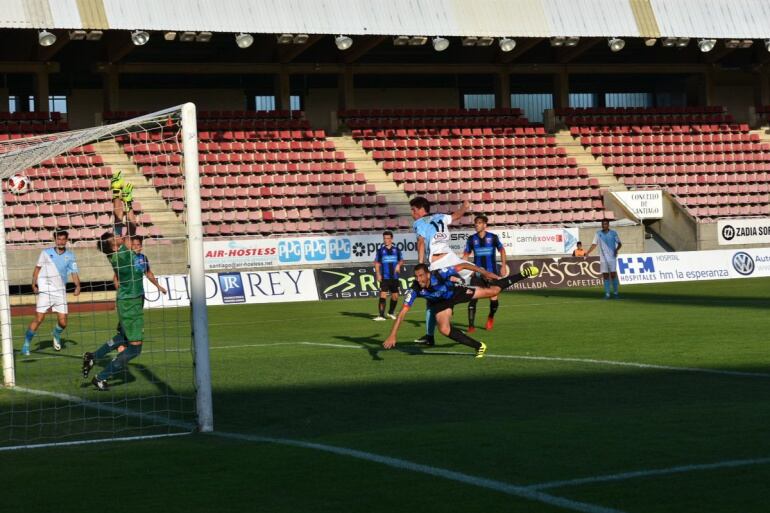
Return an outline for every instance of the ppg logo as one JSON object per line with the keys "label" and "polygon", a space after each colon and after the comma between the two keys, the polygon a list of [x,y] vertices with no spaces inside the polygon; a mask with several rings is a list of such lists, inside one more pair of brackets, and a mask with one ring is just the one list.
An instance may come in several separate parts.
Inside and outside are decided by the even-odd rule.
{"label": "ppg logo", "polygon": [[327,244],[325,240],[315,240],[305,240],[303,244],[304,248],[304,256],[307,261],[322,261],[327,259]]}
{"label": "ppg logo", "polygon": [[732,264],[736,272],[744,276],[750,275],[754,272],[755,268],[755,263],[752,257],[748,254],[744,252],[737,252],[732,258]]}
{"label": "ppg logo", "polygon": [[652,257],[637,257],[635,262],[633,257],[629,257],[625,258],[618,258],[618,265],[621,275],[630,274],[634,274],[655,273],[654,261]]}
{"label": "ppg logo", "polygon": [[351,255],[351,243],[349,239],[345,238],[341,238],[339,239],[330,239],[328,242],[328,247],[329,257],[333,260],[349,260]]}
{"label": "ppg logo", "polygon": [[300,241],[279,241],[278,250],[280,262],[297,262],[301,260],[302,254],[302,249]]}

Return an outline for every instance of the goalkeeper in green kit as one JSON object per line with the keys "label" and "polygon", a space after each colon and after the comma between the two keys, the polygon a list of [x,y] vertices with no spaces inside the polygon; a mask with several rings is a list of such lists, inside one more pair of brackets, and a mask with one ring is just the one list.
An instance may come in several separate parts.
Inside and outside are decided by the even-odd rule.
{"label": "goalkeeper in green kit", "polygon": [[97,390],[105,391],[109,389],[107,380],[115,374],[124,370],[129,362],[141,354],[144,335],[144,318],[143,305],[144,295],[143,280],[145,268],[136,264],[135,255],[131,248],[131,237],[135,234],[136,226],[131,206],[133,199],[133,185],[123,182],[119,170],[113,174],[112,187],[114,200],[115,228],[102,234],[97,244],[98,249],[106,255],[116,275],[118,284],[116,303],[119,322],[117,335],[98,349],[94,353],[86,352],[83,357],[82,367],[83,377],[87,378],[96,359],[102,358],[115,348],[120,352],[92,381]]}

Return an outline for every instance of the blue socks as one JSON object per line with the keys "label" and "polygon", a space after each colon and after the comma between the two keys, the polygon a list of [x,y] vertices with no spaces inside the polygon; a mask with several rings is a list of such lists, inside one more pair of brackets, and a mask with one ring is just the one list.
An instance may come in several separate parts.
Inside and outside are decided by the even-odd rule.
{"label": "blue socks", "polygon": [[53,331],[53,335],[57,340],[60,339],[61,335],[63,332],[65,328],[63,328],[57,324],[54,328]]}
{"label": "blue socks", "polygon": [[34,336],[35,336],[35,332],[28,328],[25,334],[25,344],[29,344]]}
{"label": "blue socks", "polygon": [[604,279],[603,281],[605,293],[606,297],[610,295],[610,279]]}
{"label": "blue socks", "polygon": [[617,276],[616,277],[612,279],[612,285],[614,294],[617,295],[619,291],[619,280]]}
{"label": "blue socks", "polygon": [[435,333],[436,325],[436,321],[435,316],[432,310],[429,307],[426,311],[426,334],[431,337],[433,337]]}
{"label": "blue socks", "polygon": [[107,380],[113,375],[126,367],[129,361],[140,355],[142,350],[142,345],[134,345],[128,344],[123,352],[122,352],[108,364],[106,368],[96,376],[98,380]]}

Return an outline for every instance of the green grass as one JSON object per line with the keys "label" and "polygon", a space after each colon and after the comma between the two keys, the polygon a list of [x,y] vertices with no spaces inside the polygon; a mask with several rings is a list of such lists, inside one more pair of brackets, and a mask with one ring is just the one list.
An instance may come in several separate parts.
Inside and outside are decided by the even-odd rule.
{"label": "green grass", "polygon": [[[379,347],[391,324],[371,322],[376,302],[360,300],[211,308],[209,312],[216,430],[224,432],[296,439],[365,451],[511,484],[524,485],[686,465],[770,457],[770,353],[768,349],[770,279],[626,287],[621,301],[604,301],[596,289],[522,292],[503,296],[493,332],[476,332],[488,345],[491,357],[475,361],[467,349],[439,336],[437,348],[422,350],[410,341],[422,333],[424,315],[420,307],[408,316],[397,350],[385,351]],[[3,477],[7,511],[66,511],[83,506],[84,486],[94,495],[88,505],[109,504],[110,510],[207,511],[504,511],[553,512],[569,510],[470,485],[310,449],[199,435],[150,441],[6,452],[0,452],[2,467],[15,469]],[[78,354],[107,337],[114,321],[108,314],[89,314],[74,318],[68,333],[72,340],[62,353],[54,356],[43,337],[38,357],[27,364],[17,358],[20,384],[103,401],[116,397],[127,407],[161,411],[170,418],[189,419],[191,388],[188,352],[175,353],[169,362],[158,352],[146,352],[132,366],[129,382],[114,387],[114,396],[99,395],[81,387]],[[552,488],[548,494],[627,512],[765,512],[770,463]],[[114,423],[120,435],[163,431],[160,421],[140,428],[137,420],[37,397],[29,404],[46,408],[34,424],[51,424],[43,435],[76,438],[99,422],[103,437]],[[185,331],[186,310],[152,313],[147,348],[174,347],[177,331]],[[761,374],[747,376],[613,365],[566,359],[602,360]],[[27,395],[0,391],[0,437],[10,409],[16,422]],[[456,308],[457,324],[466,325],[465,306]],[[489,303],[481,301],[477,318],[484,320]],[[163,402],[170,392],[177,399],[174,408]],[[551,359],[506,358],[502,355],[547,357]],[[26,319],[13,319],[19,335]],[[154,396],[155,403],[139,402],[138,396]],[[36,440],[40,433],[23,433]]]}

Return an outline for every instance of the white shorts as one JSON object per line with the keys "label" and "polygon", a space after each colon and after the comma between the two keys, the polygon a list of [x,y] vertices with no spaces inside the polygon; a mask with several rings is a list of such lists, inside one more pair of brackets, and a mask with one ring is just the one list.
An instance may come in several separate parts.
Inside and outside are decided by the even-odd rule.
{"label": "white shorts", "polygon": [[600,258],[600,273],[609,273],[616,272],[617,266],[617,259],[607,260],[603,259],[605,258]]}
{"label": "white shorts", "polygon": [[54,312],[64,314],[68,314],[68,308],[66,295],[46,292],[40,292],[37,298],[36,311],[39,313],[46,313],[50,309]]}
{"label": "white shorts", "polygon": [[[445,254],[440,258],[430,263],[429,269],[432,271],[454,266],[465,263],[467,264],[471,263],[463,260],[453,252]],[[461,277],[466,284],[470,282],[470,279],[474,272],[470,270],[461,270],[459,273]]]}

